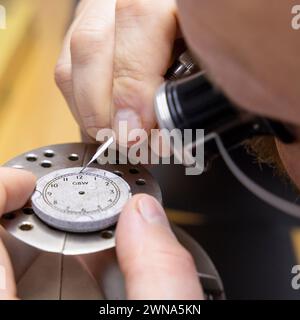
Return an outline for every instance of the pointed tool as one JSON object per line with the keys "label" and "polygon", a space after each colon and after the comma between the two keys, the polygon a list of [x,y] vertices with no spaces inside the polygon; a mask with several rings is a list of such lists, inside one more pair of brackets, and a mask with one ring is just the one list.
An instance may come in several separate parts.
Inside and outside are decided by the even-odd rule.
{"label": "pointed tool", "polygon": [[99,147],[94,155],[88,163],[84,166],[80,172],[81,173],[92,163],[100,157],[109,147],[114,141],[114,138],[112,137],[111,136],[108,140]]}

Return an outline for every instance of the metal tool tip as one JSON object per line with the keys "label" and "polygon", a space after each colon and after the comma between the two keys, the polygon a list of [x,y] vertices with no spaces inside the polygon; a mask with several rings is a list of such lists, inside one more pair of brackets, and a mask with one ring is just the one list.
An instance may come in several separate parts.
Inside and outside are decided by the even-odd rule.
{"label": "metal tool tip", "polygon": [[80,170],[79,174],[83,172],[85,169],[85,167],[84,167]]}

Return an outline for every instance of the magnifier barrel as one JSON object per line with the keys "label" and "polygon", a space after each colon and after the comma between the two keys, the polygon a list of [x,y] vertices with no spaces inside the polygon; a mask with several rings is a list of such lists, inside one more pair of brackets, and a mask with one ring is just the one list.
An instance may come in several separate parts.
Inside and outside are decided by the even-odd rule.
{"label": "magnifier barrel", "polygon": [[201,73],[191,78],[187,78],[183,80],[175,81],[170,81],[166,83],[164,88],[165,92],[167,105],[163,106],[158,106],[158,117],[160,117],[160,108],[168,108],[170,113],[170,118],[168,124],[170,127],[172,121],[172,128],[187,129],[204,129],[208,132],[225,124],[234,120],[238,115],[237,110],[233,108],[229,101],[208,82],[203,73]]}
{"label": "magnifier barrel", "polygon": [[168,81],[163,84],[157,93],[155,107],[159,127],[171,130],[176,128],[181,130],[188,129],[205,129],[205,134],[206,150],[212,149],[211,153],[217,152],[213,146],[209,147],[207,143],[209,137],[211,133],[217,134],[221,137],[224,144],[228,149],[235,147],[245,140],[258,135],[272,135],[276,136],[285,143],[289,143],[294,141],[294,137],[288,129],[282,124],[278,122],[253,115],[240,109],[236,106],[220,91],[211,84],[206,77],[204,71],[187,78],[175,81]]}
{"label": "magnifier barrel", "polygon": [[[160,88],[156,95],[155,108],[158,123],[161,129],[165,128],[169,130],[178,129],[182,131],[185,129],[204,129],[205,157],[205,167],[216,156],[221,155],[227,166],[237,179],[251,192],[259,198],[280,211],[287,213],[295,217],[300,218],[300,206],[291,201],[287,200],[263,187],[245,174],[232,159],[228,151],[239,145],[245,140],[256,136],[267,135],[272,135],[287,144],[298,141],[291,125],[261,117],[256,116],[240,109],[236,106],[211,84],[205,76],[204,71],[197,74],[181,80],[165,82]],[[190,154],[193,153],[197,140],[193,143],[192,149],[188,144],[185,151]],[[203,143],[202,139],[199,143]]]}

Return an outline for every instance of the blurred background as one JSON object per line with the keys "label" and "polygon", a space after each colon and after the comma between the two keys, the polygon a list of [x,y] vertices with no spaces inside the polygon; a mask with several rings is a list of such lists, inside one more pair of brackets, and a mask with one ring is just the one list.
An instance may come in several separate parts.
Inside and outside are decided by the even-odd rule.
{"label": "blurred background", "polygon": [[[158,166],[151,171],[159,181],[162,188],[165,205],[170,219],[184,228],[204,247],[216,265],[224,282],[228,299],[300,299],[300,291],[293,290],[291,286],[291,270],[293,265],[300,264],[300,225],[299,220],[291,218],[261,202],[241,186],[227,169],[222,160],[214,162],[210,171],[199,177],[185,176],[183,168],[176,166]],[[54,82],[54,68],[67,27],[71,21],[75,6],[77,1],[71,0],[0,0],[0,5],[4,5],[7,11],[7,30],[0,30],[0,160],[1,164],[18,155],[31,149],[51,144],[80,141],[79,130]],[[262,168],[253,172],[272,185],[281,185],[281,180],[277,179],[269,168]],[[251,171],[253,164],[246,152],[241,148],[235,151],[235,156]]]}
{"label": "blurred background", "polygon": [[53,0],[49,1],[35,0],[1,0],[0,4],[5,6],[7,14],[7,30],[0,30],[0,147],[0,162],[3,163],[18,154],[31,149],[44,145],[64,142],[79,141],[79,135],[77,127],[62,97],[54,84],[53,77],[55,63],[60,50],[62,39],[74,8],[74,0]]}

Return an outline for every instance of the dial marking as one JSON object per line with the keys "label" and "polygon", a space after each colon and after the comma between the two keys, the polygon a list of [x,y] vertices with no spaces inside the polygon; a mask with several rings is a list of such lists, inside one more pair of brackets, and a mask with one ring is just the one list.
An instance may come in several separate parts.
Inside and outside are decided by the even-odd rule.
{"label": "dial marking", "polygon": [[119,177],[113,173],[95,168],[88,168],[82,174],[78,175],[78,168],[69,168],[53,172],[41,178],[37,184],[37,192],[43,196],[37,197],[36,193],[33,195],[32,200],[35,211],[40,218],[51,225],[63,230],[75,232],[86,232],[99,230],[103,226],[107,226],[115,223],[118,216],[124,205],[131,195],[130,188],[124,179]]}

